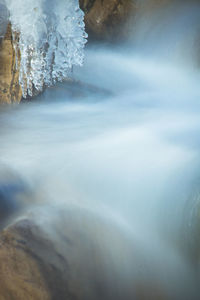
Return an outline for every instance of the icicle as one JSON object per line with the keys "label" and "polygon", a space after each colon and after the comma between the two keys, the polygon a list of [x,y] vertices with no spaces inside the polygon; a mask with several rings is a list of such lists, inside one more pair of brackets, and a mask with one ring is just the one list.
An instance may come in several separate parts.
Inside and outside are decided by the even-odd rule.
{"label": "icicle", "polygon": [[85,32],[84,21],[83,22],[84,14],[80,9],[78,4],[78,0],[61,0],[57,1],[49,0],[6,0],[7,6],[10,12],[10,19],[13,31],[19,33],[19,39],[14,39],[14,47],[17,53],[20,49],[20,74],[19,78],[24,97],[32,96],[35,88],[38,91],[42,91],[43,87],[52,85],[57,81],[61,81],[69,76],[72,65],[82,65],[84,56],[84,48],[87,36]]}

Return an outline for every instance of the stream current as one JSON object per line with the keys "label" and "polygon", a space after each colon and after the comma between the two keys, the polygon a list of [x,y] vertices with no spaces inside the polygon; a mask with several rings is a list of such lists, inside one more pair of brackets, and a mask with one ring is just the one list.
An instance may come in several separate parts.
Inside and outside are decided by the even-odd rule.
{"label": "stream current", "polygon": [[[44,210],[50,221],[55,222],[54,215],[68,207],[74,206],[84,210],[89,210],[122,230],[141,252],[148,267],[141,270],[141,265],[136,267],[135,276],[145,278],[145,282],[150,282],[158,286],[172,299],[198,299],[199,293],[200,217],[200,174],[199,170],[200,160],[200,91],[199,87],[200,75],[198,68],[194,67],[195,56],[190,36],[190,47],[185,48],[189,42],[185,40],[183,33],[190,28],[195,37],[196,24],[190,13],[194,12],[197,20],[199,16],[196,7],[189,9],[185,7],[180,11],[180,18],[174,19],[174,32],[170,31],[173,26],[167,29],[163,18],[162,33],[167,37],[164,42],[160,32],[153,30],[157,24],[154,18],[150,19],[148,25],[142,26],[138,21],[138,35],[131,37],[129,43],[118,46],[94,45],[86,48],[84,66],[74,68],[73,73],[74,81],[60,83],[48,89],[34,101],[30,102],[26,100],[20,105],[8,108],[2,108],[0,115],[0,160],[2,167],[2,179],[5,169],[13,170],[33,194],[14,206],[25,207],[25,214],[38,210]],[[116,249],[113,259],[117,261],[118,268],[125,272],[125,262],[121,261]],[[14,179],[8,175],[6,186]],[[178,45],[173,43],[180,36]],[[148,33],[151,28],[154,33],[152,36]],[[112,240],[107,244],[112,248]],[[128,254],[126,264],[130,263]]]}

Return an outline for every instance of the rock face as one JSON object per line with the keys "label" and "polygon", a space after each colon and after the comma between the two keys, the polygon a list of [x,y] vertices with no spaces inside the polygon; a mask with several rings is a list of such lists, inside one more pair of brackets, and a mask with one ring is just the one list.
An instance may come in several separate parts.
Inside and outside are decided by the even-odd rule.
{"label": "rock face", "polygon": [[125,25],[135,10],[136,6],[133,0],[80,0],[80,5],[81,9],[85,12],[85,18],[86,30],[90,37],[97,39],[106,39],[111,41],[120,38],[126,34],[126,29]]}
{"label": "rock face", "polygon": [[20,102],[20,101],[22,97],[22,92],[19,83],[19,73],[16,69],[16,57],[15,52],[13,48],[12,36],[11,31],[11,25],[9,24],[7,28],[7,31],[2,41],[0,41],[0,103],[5,103]]}

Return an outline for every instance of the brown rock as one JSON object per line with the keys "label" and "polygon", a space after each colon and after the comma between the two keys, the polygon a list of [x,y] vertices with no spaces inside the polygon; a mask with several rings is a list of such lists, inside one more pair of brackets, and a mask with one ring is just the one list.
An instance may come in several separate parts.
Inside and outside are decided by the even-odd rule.
{"label": "brown rock", "polygon": [[[123,279],[124,271],[119,266],[128,266],[126,261],[132,254],[125,238],[115,229],[109,227],[100,220],[90,216],[90,214],[69,211],[61,223],[53,226],[44,231],[42,227],[29,219],[22,220],[4,230],[0,235],[0,299],[5,300],[25,300],[29,299],[44,300],[56,299],[63,300],[125,300],[133,299],[129,295],[127,280]],[[43,226],[50,226],[45,222]]]}
{"label": "brown rock", "polygon": [[[146,274],[152,267],[152,260],[149,266],[143,252],[124,231],[114,222],[93,212],[76,207],[60,210],[50,206],[43,211],[39,210],[32,216],[20,220],[4,230],[0,234],[0,300],[25,300],[29,299],[38,300],[130,300],[161,300],[172,299],[167,297],[160,280]],[[154,275],[155,265],[152,270]],[[37,215],[38,221],[34,220]]]}
{"label": "brown rock", "polygon": [[[16,67],[16,57],[15,52],[13,46],[13,42],[11,30],[11,26],[9,23],[6,34],[3,39],[0,43],[0,103],[5,103],[20,102],[20,101],[22,97],[22,93],[21,88],[19,84],[19,72]],[[20,58],[18,53],[18,59]]]}
{"label": "brown rock", "polygon": [[133,0],[108,0],[110,1],[104,0],[80,0],[80,5],[81,9],[85,12],[85,16],[86,30],[90,37],[97,39],[106,39],[113,40],[118,39],[125,35],[126,29],[125,31],[125,26],[134,12],[136,8],[136,6]]}
{"label": "brown rock", "polygon": [[135,24],[136,18],[141,16],[141,14],[148,14],[154,12],[158,9],[163,8],[168,5],[174,2],[173,0],[148,0],[144,1],[124,0],[79,0],[81,9],[85,12],[85,18],[86,30],[91,38],[98,40],[106,40],[111,41],[128,38],[129,34],[133,32]]}
{"label": "brown rock", "polygon": [[40,272],[39,265],[36,260],[31,258],[30,251],[26,245],[26,240],[22,236],[17,228],[10,228],[2,233],[0,240],[0,287],[1,285],[0,299],[4,300],[15,299],[45,299],[43,300],[50,299],[48,293],[45,282],[41,273]]}

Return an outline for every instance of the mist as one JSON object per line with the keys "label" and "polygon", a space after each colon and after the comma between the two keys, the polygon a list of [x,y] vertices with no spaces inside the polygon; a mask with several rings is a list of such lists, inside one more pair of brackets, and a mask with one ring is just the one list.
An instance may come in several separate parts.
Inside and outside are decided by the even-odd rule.
{"label": "mist", "polygon": [[[96,298],[93,293],[83,294],[82,299],[164,299],[199,299],[199,264],[200,244],[199,240],[200,180],[200,142],[199,135],[200,125],[199,80],[197,34],[200,24],[199,18],[200,8],[198,4],[183,3],[177,2],[175,6],[168,6],[167,11],[161,9],[154,14],[141,12],[134,21],[136,30],[130,32],[128,42],[117,45],[90,45],[86,47],[84,67],[73,68],[73,80],[62,82],[48,89],[33,102],[24,101],[22,105],[2,109],[0,117],[0,162],[4,171],[6,167],[19,179],[23,197],[12,197],[11,206],[18,206],[17,212],[13,215],[5,209],[5,215],[9,216],[6,226],[26,217],[33,219],[52,240],[55,246],[64,256],[71,255],[78,265],[79,285],[93,285],[92,270],[93,266],[90,260],[90,251],[94,248],[99,258],[96,268],[101,271],[96,275],[102,283],[103,294]],[[78,241],[78,252],[70,255],[69,247],[64,241],[65,232]]]}

